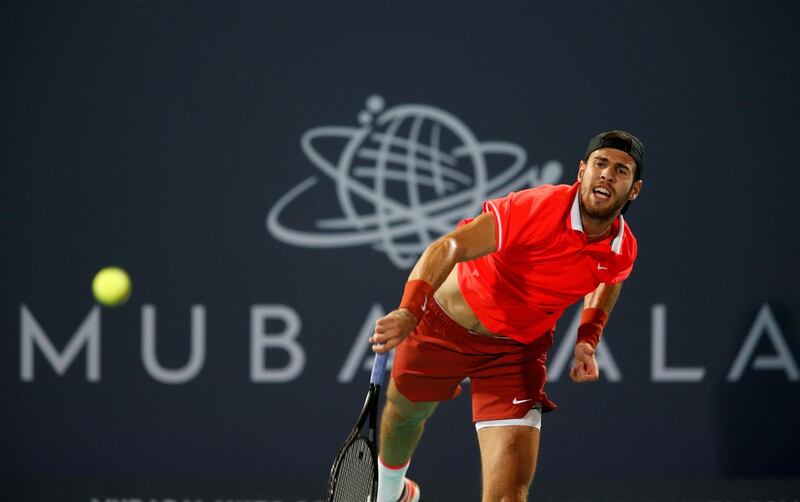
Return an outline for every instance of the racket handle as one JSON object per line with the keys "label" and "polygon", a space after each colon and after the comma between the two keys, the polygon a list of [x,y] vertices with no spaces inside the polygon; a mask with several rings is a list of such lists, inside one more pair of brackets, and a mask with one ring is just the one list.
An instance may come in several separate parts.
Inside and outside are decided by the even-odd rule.
{"label": "racket handle", "polygon": [[375,358],[373,364],[370,381],[371,384],[376,384],[382,386],[384,380],[388,357],[388,353],[375,354]]}

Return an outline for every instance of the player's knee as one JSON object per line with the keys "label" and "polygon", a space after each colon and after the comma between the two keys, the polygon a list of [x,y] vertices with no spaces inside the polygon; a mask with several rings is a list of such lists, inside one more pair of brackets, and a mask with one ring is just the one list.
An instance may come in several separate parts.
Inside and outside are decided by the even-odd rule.
{"label": "player's knee", "polygon": [[415,426],[423,423],[432,414],[436,407],[437,403],[433,402],[414,402],[409,400],[399,392],[392,382],[388,389],[386,405],[383,412],[386,417],[394,423],[406,426]]}
{"label": "player's knee", "polygon": [[504,496],[511,497],[509,500],[516,500],[512,497],[522,496],[523,500],[527,497],[533,477],[533,473],[531,469],[524,467],[519,467],[517,468],[512,468],[508,476],[504,481],[502,491]]}
{"label": "player's knee", "polygon": [[432,413],[435,406],[428,403],[415,403],[407,401],[406,402],[388,401],[383,412],[385,417],[397,425],[406,426],[416,426],[422,424]]}
{"label": "player's knee", "polygon": [[398,394],[389,398],[384,409],[384,414],[390,420],[398,425],[407,426],[416,426],[422,424],[433,412],[435,408],[435,403],[430,403],[426,402],[418,403],[410,401]]}
{"label": "player's knee", "polygon": [[515,498],[509,498],[509,500],[514,500],[527,501],[529,491],[530,491],[531,482],[532,480],[529,473],[525,473],[523,478],[519,479],[517,483],[513,487],[510,492],[510,496]]}
{"label": "player's knee", "polygon": [[503,502],[526,502],[528,499],[529,485],[525,485],[524,487],[520,486],[511,491],[508,495],[501,498],[500,501]]}
{"label": "player's knee", "polygon": [[523,482],[521,483],[510,483],[500,486],[496,486],[484,491],[483,502],[527,502],[530,486],[530,482]]}

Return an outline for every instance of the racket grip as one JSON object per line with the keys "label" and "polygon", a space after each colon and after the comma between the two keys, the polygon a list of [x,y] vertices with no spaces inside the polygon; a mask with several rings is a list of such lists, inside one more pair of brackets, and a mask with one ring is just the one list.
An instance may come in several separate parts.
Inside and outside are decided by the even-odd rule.
{"label": "racket grip", "polygon": [[388,353],[380,353],[375,355],[375,358],[373,364],[370,381],[371,384],[376,384],[382,386],[384,380],[388,357]]}

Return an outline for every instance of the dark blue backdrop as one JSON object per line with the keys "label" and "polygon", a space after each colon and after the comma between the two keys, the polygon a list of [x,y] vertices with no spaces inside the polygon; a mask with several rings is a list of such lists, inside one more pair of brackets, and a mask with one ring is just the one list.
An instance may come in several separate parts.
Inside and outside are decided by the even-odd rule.
{"label": "dark blue backdrop", "polygon": [[[551,365],[549,392],[561,408],[545,418],[533,500],[796,500],[800,493],[797,424],[800,341],[797,261],[800,251],[794,228],[798,123],[798,5],[793,2],[567,2],[468,3],[449,2],[68,2],[6,3],[0,21],[0,221],[2,231],[0,291],[0,485],[7,500],[320,500],[332,458],[361,403],[370,364],[361,339],[375,316],[397,304],[412,256],[442,228],[475,211],[484,196],[539,182],[572,183],[587,140],[599,131],[622,127],[639,135],[649,149],[644,191],[626,216],[639,241],[640,257],[607,329],[601,382],[577,387]],[[430,500],[478,500],[479,459],[466,396],[441,407],[430,423],[411,471]],[[97,308],[88,288],[93,274],[108,263],[125,267],[133,277],[134,293],[125,307]],[[572,309],[560,323],[553,359],[572,322]]]}

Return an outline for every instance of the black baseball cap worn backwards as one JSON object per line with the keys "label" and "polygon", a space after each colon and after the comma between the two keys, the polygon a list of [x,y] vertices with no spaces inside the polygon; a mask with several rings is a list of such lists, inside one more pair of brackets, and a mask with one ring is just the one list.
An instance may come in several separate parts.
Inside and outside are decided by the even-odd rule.
{"label": "black baseball cap worn backwards", "polygon": [[641,179],[644,166],[645,156],[645,149],[643,143],[634,135],[622,130],[612,130],[614,131],[603,132],[592,138],[587,147],[584,160],[588,160],[588,158],[593,151],[603,148],[614,148],[628,153],[635,161],[637,165],[637,169],[635,175],[635,180]]}

